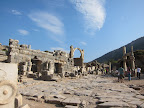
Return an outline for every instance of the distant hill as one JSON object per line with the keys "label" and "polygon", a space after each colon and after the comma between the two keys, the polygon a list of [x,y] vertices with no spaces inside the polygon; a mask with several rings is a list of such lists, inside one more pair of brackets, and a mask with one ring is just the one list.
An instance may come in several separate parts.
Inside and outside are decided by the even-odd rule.
{"label": "distant hill", "polygon": [[[108,62],[108,61],[121,59],[123,54],[123,46],[106,54],[92,61],[98,60],[97,61],[101,63]],[[142,37],[137,39],[126,45],[125,44],[126,48],[126,51],[129,52],[131,51],[131,46],[133,46],[134,51],[139,50],[144,50],[144,36]]]}

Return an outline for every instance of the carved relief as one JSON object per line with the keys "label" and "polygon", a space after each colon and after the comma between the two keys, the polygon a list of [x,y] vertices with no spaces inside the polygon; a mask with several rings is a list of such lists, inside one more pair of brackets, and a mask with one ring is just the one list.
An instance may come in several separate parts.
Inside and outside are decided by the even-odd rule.
{"label": "carved relief", "polygon": [[1,81],[0,84],[0,104],[5,104],[9,103],[12,99],[14,99],[16,95],[17,89],[15,85],[16,84],[11,83],[13,82],[7,81],[3,80],[5,81]]}

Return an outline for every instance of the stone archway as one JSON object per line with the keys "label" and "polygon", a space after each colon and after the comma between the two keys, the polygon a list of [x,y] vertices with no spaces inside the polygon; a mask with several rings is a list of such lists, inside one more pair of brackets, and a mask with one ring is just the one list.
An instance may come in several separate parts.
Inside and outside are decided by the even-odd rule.
{"label": "stone archway", "polygon": [[[70,58],[71,58],[75,59],[74,60],[74,65],[77,66],[83,66],[84,56],[84,50],[82,48],[82,50],[79,48],[73,48],[72,44],[70,47]],[[72,58],[75,56],[74,55],[75,50],[79,50],[81,54],[80,58]]]}

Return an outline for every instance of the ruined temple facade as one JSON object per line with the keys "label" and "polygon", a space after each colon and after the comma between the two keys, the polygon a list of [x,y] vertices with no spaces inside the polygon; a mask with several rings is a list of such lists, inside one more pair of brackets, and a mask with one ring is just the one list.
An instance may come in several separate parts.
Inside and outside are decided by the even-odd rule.
{"label": "ruined temple facade", "polygon": [[[7,54],[8,58],[7,58],[6,62],[11,63],[16,63],[18,64],[18,68],[19,74],[26,75],[30,76],[35,74],[36,75],[42,75],[40,76],[44,79],[48,79],[54,75],[54,74],[59,75],[62,77],[66,76],[72,73],[75,75],[76,74],[79,72],[83,73],[85,69],[84,70],[85,66],[83,65],[84,57],[84,50],[82,50],[79,48],[73,48],[73,46],[70,46],[70,53],[67,53],[63,51],[59,50],[54,50],[53,52],[36,50],[31,49],[31,46],[29,45],[19,45],[19,40],[9,39],[8,53]],[[81,54],[80,58],[73,58],[75,49],[76,50],[79,50]],[[47,76],[49,77],[46,77]]]}
{"label": "ruined temple facade", "polygon": [[134,70],[135,68],[135,59],[133,51],[133,46],[131,46],[131,52],[127,53],[126,52],[126,48],[124,45],[123,50],[123,67],[126,72],[127,70],[127,68],[130,67],[130,69]]}

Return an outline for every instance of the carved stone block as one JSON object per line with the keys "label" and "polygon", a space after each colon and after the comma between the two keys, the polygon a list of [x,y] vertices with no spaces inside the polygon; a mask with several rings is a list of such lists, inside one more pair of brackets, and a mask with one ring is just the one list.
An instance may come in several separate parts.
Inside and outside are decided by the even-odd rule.
{"label": "carved stone block", "polygon": [[17,77],[18,73],[17,64],[5,63],[0,63],[0,108],[14,108],[14,101],[17,91]]}

